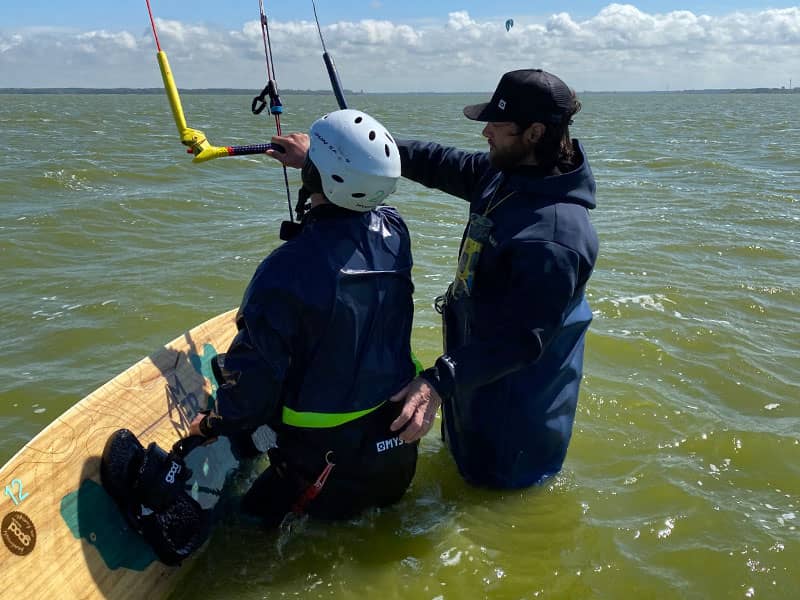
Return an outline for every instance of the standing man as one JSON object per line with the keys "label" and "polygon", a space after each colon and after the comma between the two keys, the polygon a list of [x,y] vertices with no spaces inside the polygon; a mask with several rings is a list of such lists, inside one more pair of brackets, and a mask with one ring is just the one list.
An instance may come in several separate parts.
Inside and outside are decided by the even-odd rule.
{"label": "standing man", "polygon": [[308,156],[308,136],[297,133],[284,139],[301,139],[304,145],[302,166],[303,196],[310,197],[310,208],[296,232],[261,263],[247,288],[237,316],[238,332],[226,354],[220,356],[213,369],[219,382],[216,411],[193,420],[190,433],[210,437],[248,432],[265,423],[277,431],[277,447],[269,450],[270,465],[243,498],[243,511],[262,517],[267,525],[277,526],[289,511],[330,519],[350,518],[368,507],[390,505],[402,496],[416,472],[417,442],[403,442],[390,426],[402,409],[388,398],[415,377],[410,345],[413,310],[412,260],[408,230],[396,209],[380,205],[394,190],[400,174],[399,150],[384,126],[362,111],[342,110],[325,115],[311,126]]}
{"label": "standing man", "polygon": [[444,318],[444,355],[392,399],[404,402],[404,410],[392,426],[407,443],[419,439],[431,428],[436,411],[443,405],[443,435],[463,477],[472,484],[494,488],[521,488],[537,483],[561,470],[572,432],[582,372],[585,333],[593,316],[583,294],[598,253],[598,239],[587,212],[595,207],[595,182],[580,142],[570,138],[569,125],[581,106],[572,90],[560,78],[536,68],[504,73],[489,103],[467,106],[463,111],[467,118],[486,123],[482,133],[488,140],[489,152],[472,153],[432,143],[399,140],[403,176],[470,202],[470,221],[463,236],[456,278],[437,305]]}

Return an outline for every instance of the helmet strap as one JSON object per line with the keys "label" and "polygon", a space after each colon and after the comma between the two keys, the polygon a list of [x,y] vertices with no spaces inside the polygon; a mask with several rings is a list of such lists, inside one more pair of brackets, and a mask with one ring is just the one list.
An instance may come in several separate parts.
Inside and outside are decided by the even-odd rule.
{"label": "helmet strap", "polygon": [[312,193],[304,184],[298,192],[297,202],[295,208],[296,217],[298,222],[302,221],[305,214],[310,210],[311,204],[309,200]]}
{"label": "helmet strap", "polygon": [[301,177],[303,185],[303,189],[307,190],[309,196],[314,193],[324,194],[322,186],[321,176],[317,168],[311,160],[309,156],[307,155],[301,171]]}
{"label": "helmet strap", "polygon": [[295,206],[295,210],[297,221],[282,221],[279,236],[282,241],[288,241],[295,237],[302,229],[303,225],[302,221],[305,215],[310,209],[310,204],[309,200],[311,193],[304,185],[298,192],[297,202]]}

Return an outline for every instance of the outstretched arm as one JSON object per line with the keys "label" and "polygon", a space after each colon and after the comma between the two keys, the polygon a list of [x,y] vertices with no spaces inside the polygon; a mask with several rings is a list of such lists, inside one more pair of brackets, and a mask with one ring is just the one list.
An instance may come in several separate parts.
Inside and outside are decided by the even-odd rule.
{"label": "outstretched arm", "polygon": [[470,152],[434,143],[429,143],[410,140],[396,140],[400,151],[402,168],[402,176],[428,187],[435,188],[468,201],[471,200],[471,195],[478,186],[479,180],[489,173],[490,167],[488,154],[483,152]]}

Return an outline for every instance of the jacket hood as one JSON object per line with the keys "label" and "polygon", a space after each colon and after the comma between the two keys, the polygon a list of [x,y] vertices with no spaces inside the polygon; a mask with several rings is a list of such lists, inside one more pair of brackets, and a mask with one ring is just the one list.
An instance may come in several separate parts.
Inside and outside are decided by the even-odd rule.
{"label": "jacket hood", "polygon": [[562,174],[530,178],[529,170],[536,167],[528,168],[524,167],[503,172],[508,181],[516,188],[541,198],[555,197],[584,206],[588,209],[594,209],[596,205],[595,193],[596,186],[592,171],[588,163],[582,146],[578,140],[574,138],[573,143],[576,149],[576,160],[577,166],[571,171]]}

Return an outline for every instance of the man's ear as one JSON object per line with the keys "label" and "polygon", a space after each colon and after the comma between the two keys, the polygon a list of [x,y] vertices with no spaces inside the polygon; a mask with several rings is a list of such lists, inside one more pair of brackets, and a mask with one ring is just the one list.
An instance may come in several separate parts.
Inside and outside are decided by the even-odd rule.
{"label": "man's ear", "polygon": [[536,143],[540,139],[544,133],[545,129],[545,125],[541,123],[533,122],[524,133],[526,141],[532,144]]}

